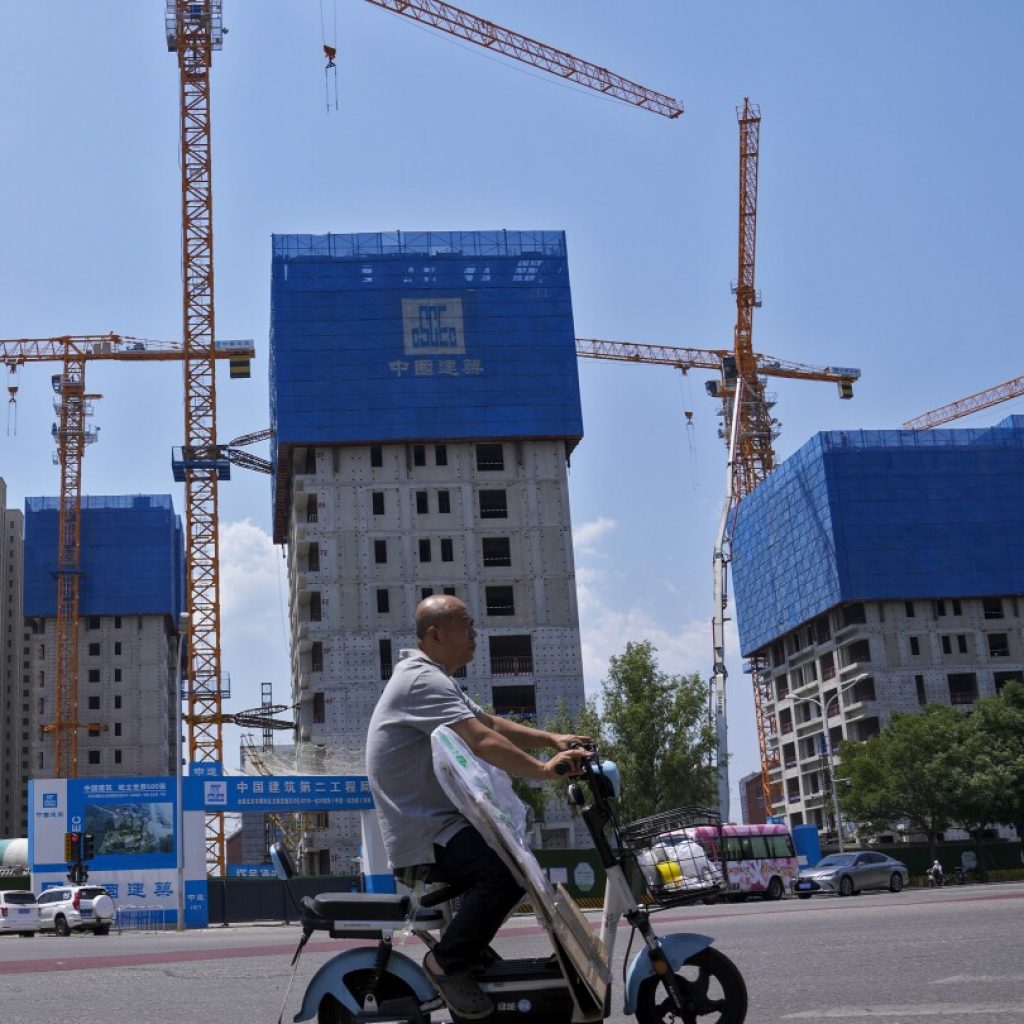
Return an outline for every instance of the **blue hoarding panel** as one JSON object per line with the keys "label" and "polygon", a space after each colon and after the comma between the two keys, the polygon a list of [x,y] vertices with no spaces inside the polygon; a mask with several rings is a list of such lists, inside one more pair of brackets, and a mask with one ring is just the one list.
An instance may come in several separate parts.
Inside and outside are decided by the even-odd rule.
{"label": "blue hoarding panel", "polygon": [[742,651],[750,654],[838,603],[862,600],[901,600],[1014,594],[1024,592],[1024,447],[1024,417],[1011,417],[992,428],[970,430],[829,432],[816,435],[743,500],[738,512],[732,546],[732,570]]}
{"label": "blue hoarding panel", "polygon": [[277,812],[359,810],[370,809],[374,806],[366,776],[269,776],[263,777],[231,776],[217,779],[188,777],[184,781],[185,809],[234,812]]}
{"label": "blue hoarding panel", "polygon": [[[181,523],[169,495],[83,496],[81,518],[79,615],[100,616],[139,614],[169,615],[176,621],[184,606],[184,543]],[[25,505],[25,532],[24,615],[32,617],[54,617],[57,613],[58,514],[59,499],[51,497],[29,497]]]}

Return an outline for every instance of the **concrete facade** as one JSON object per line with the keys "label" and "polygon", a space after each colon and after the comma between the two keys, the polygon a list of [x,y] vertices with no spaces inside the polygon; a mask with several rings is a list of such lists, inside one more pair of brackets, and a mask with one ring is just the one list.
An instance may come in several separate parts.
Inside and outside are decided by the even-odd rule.
{"label": "concrete facade", "polygon": [[[567,445],[561,439],[475,442],[299,447],[290,450],[290,502],[287,548],[289,577],[293,699],[297,707],[297,758],[312,764],[320,753],[338,768],[362,773],[365,736],[370,716],[401,649],[415,646],[413,620],[416,604],[429,593],[453,593],[467,603],[477,624],[477,652],[461,683],[475,700],[501,714],[520,714],[542,725],[556,713],[560,699],[573,711],[582,705],[584,696],[566,469]],[[304,833],[300,850],[306,871],[348,873],[359,848],[359,823],[356,815],[332,815]],[[549,804],[536,839],[547,848],[572,846],[581,839],[557,801]]]}
{"label": "concrete facade", "polygon": [[931,702],[968,708],[979,698],[995,695],[1009,679],[1024,680],[1024,599],[1019,595],[996,597],[847,603],[804,623],[755,654],[762,660],[768,711],[776,728],[770,746],[778,756],[778,766],[772,773],[773,789],[781,798],[775,813],[784,813],[790,826],[807,823],[833,831],[830,781],[824,731],[827,725],[833,751],[843,739],[864,740],[881,731],[894,711],[912,713]]}
{"label": "concrete facade", "polygon": [[31,772],[32,738],[30,679],[22,610],[24,517],[20,510],[6,509],[6,484],[0,479],[0,636],[0,838],[27,837],[27,780]]}
{"label": "concrete facade", "polygon": [[[99,727],[80,730],[78,741],[78,776],[165,775],[174,773],[175,741],[176,627],[166,615],[126,615],[82,617],[79,624],[78,721]],[[37,730],[35,777],[49,778],[56,775],[54,734],[42,732],[43,725],[53,721],[56,697],[56,618],[42,617],[29,619],[34,723]]]}

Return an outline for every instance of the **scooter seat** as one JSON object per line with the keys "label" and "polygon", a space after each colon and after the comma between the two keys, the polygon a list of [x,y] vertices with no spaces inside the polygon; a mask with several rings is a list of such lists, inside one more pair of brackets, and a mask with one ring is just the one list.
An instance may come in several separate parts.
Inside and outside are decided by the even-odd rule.
{"label": "scooter seat", "polygon": [[[411,902],[409,895],[347,893],[323,893],[310,897],[305,897],[302,902],[307,913],[315,918],[311,923],[340,930],[337,925],[343,921],[345,929],[370,930],[399,926],[409,921]],[[418,907],[412,921],[416,925],[424,927],[437,926],[443,922],[443,914],[439,909]]]}

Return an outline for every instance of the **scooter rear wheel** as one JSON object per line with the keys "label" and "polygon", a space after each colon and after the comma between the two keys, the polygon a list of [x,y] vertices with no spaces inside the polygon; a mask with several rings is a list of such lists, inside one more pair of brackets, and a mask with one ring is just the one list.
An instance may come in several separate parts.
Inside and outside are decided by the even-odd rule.
{"label": "scooter rear wheel", "polygon": [[[357,1019],[333,996],[327,995],[321,1002],[318,1010],[317,1019],[318,1024],[352,1024]],[[406,997],[414,999],[414,994],[410,988],[392,975],[385,975],[377,994],[378,1002]],[[357,1002],[362,1006],[373,971],[363,970],[353,972],[345,976],[344,982]],[[410,1015],[409,1019],[417,1024],[430,1024],[430,1013],[421,1013],[417,1016]]]}
{"label": "scooter rear wheel", "polygon": [[635,1016],[638,1024],[743,1024],[747,1010],[747,990],[741,974],[729,959],[713,947],[708,947],[688,959],[676,973],[676,978],[682,989],[686,1005],[681,1015],[677,1013],[666,989],[656,976],[649,977],[640,985]]}

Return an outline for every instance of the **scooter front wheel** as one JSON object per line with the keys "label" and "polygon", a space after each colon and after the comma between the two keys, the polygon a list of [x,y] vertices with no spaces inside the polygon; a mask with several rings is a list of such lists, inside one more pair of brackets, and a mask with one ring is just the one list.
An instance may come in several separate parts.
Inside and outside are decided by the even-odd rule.
{"label": "scooter front wheel", "polygon": [[[430,1015],[415,1008],[415,997],[412,991],[400,980],[386,973],[377,992],[378,1004],[387,1000],[408,999],[411,1012],[408,1019],[412,1024],[430,1024]],[[317,1024],[354,1024],[356,1018],[334,996],[328,995],[321,1000],[317,1015]],[[359,1004],[363,1005],[373,973],[369,970],[359,970],[346,975],[344,981],[349,991]]]}
{"label": "scooter front wheel", "polygon": [[747,991],[741,973],[728,958],[713,947],[707,947],[689,958],[674,975],[683,993],[684,1008],[682,1013],[677,1012],[668,991],[656,976],[649,977],[639,987],[635,1016],[638,1024],[743,1024],[747,1010]]}

